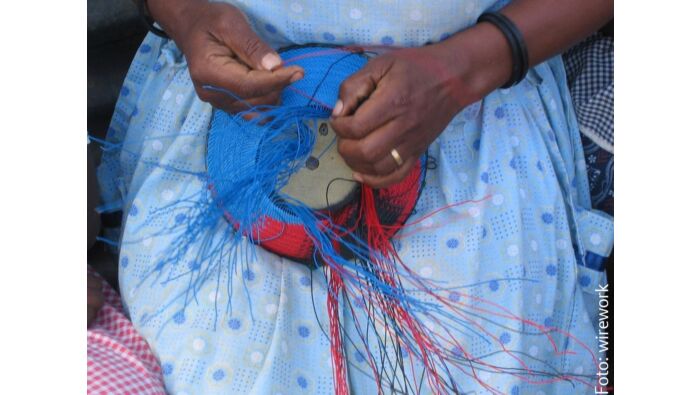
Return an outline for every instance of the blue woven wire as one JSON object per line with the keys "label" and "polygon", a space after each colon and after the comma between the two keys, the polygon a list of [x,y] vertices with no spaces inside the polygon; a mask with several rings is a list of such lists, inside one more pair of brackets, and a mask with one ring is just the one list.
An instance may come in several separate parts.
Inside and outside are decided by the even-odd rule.
{"label": "blue woven wire", "polygon": [[[282,91],[281,102],[283,106],[310,106],[324,110],[329,115],[338,98],[341,83],[351,75],[361,69],[367,62],[367,57],[362,54],[336,48],[317,47],[302,47],[290,49],[281,54],[282,59],[286,61],[292,59],[286,64],[301,66],[305,71],[305,77]],[[309,96],[314,97],[314,101],[309,100]]]}
{"label": "blue woven wire", "polygon": [[[281,52],[282,59],[290,64],[301,66],[305,71],[305,77],[282,90],[281,106],[269,106],[254,108],[247,112],[232,115],[220,110],[215,110],[209,133],[206,162],[208,175],[219,203],[245,229],[250,229],[260,218],[265,217],[291,224],[302,223],[301,219],[289,209],[289,204],[298,204],[293,198],[278,194],[292,175],[302,167],[313,150],[316,134],[309,125],[309,121],[328,118],[337,99],[340,86],[343,81],[366,64],[367,60],[365,55],[344,50],[324,47],[300,47]],[[244,119],[246,113],[265,110],[265,122]]]}

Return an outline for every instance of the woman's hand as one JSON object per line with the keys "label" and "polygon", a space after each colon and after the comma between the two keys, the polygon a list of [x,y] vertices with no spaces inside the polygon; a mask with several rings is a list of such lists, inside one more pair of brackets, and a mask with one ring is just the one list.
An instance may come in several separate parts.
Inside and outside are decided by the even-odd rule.
{"label": "woman's hand", "polygon": [[100,278],[88,273],[87,276],[87,326],[89,327],[95,318],[97,313],[104,304],[104,300],[102,292],[102,282]]}
{"label": "woman's hand", "polygon": [[[489,23],[480,23],[438,44],[420,48],[402,49],[374,58],[361,70],[343,83],[339,100],[334,111],[332,125],[339,137],[338,150],[355,173],[356,179],[373,187],[383,187],[399,181],[407,174],[416,161],[460,109],[482,98],[506,82],[512,70],[513,61],[508,43],[500,30]],[[545,0],[515,1],[501,10],[521,31],[528,47],[529,65],[536,65],[582,39],[611,19],[613,14],[613,0],[575,0],[564,2]],[[405,162],[399,167],[391,153],[394,148]]]}
{"label": "woman's hand", "polygon": [[[421,156],[460,110],[483,97],[508,79],[511,65],[508,43],[498,30],[488,25],[480,24],[443,42],[419,48],[399,49],[374,58],[361,70],[346,80],[341,86],[339,100],[333,112],[332,125],[338,136],[338,151],[352,169],[357,180],[375,188],[382,188],[398,182],[406,176]],[[404,163],[400,166],[391,154],[395,148]]]}
{"label": "woman's hand", "polygon": [[[235,113],[248,109],[248,105],[276,104],[281,90],[289,84],[303,78],[303,71],[299,66],[281,67],[282,61],[278,54],[274,51],[253,32],[243,14],[234,6],[224,3],[211,3],[205,0],[150,0],[148,3],[151,14],[176,43],[185,55],[195,89],[200,99],[231,113]],[[247,104],[236,100],[228,95],[203,88],[207,84],[228,90],[245,100]]]}
{"label": "woman's hand", "polygon": [[[338,151],[355,173],[355,179],[376,188],[384,187],[397,182],[407,175],[420,157],[459,111],[468,104],[481,98],[477,85],[470,86],[465,78],[472,63],[463,57],[455,55],[454,48],[445,42],[420,48],[412,48],[396,50],[370,60],[364,68],[346,80],[341,86],[339,100],[333,113],[332,125],[338,136]],[[394,148],[404,162],[400,167],[391,153]]]}

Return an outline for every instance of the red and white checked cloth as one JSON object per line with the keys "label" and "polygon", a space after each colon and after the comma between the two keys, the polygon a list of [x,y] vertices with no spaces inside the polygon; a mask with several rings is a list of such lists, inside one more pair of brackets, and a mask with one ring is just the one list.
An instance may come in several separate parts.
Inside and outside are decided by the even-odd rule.
{"label": "red and white checked cloth", "polygon": [[[146,342],[138,333],[124,313],[118,295],[106,281],[102,280],[103,284],[102,288],[105,302],[87,332],[87,395],[166,395],[159,364]],[[88,273],[97,274],[91,269],[88,265]]]}

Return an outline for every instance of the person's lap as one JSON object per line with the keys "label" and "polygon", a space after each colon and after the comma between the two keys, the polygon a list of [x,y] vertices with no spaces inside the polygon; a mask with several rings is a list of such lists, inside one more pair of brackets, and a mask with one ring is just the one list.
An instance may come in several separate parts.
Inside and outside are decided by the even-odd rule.
{"label": "person's lap", "polygon": [[[204,393],[254,392],[261,393],[331,393],[333,388],[329,343],[317,324],[327,327],[328,318],[324,308],[326,292],[323,274],[256,248],[256,259],[212,277],[185,310],[179,296],[187,287],[187,276],[163,285],[156,281],[141,282],[157,263],[173,234],[150,239],[165,224],[150,213],[202,188],[202,182],[195,177],[165,171],[148,163],[156,162],[202,172],[210,108],[196,98],[183,60],[174,45],[149,37],[145,43],[150,50],[140,52],[132,66],[112,124],[112,139],[124,141],[127,153],[107,158],[101,169],[102,180],[117,180],[106,184],[105,194],[108,199],[122,198],[127,213],[120,260],[120,288],[134,324],[152,346],[161,363],[169,392]],[[469,199],[483,202],[460,206],[436,215],[396,236],[403,261],[418,273],[449,286],[470,286],[467,293],[499,304],[525,319],[571,332],[586,345],[593,345],[593,327],[587,320],[578,274],[586,270],[576,265],[575,248],[581,245],[575,218],[590,207],[580,142],[558,59],[534,68],[525,82],[507,91],[498,91],[460,113],[428,151],[438,164],[428,175],[415,218],[452,203]],[[559,357],[546,338],[504,329],[506,322],[481,318],[484,330],[507,342],[508,347],[553,364],[564,373],[595,375],[595,367],[583,348],[562,337],[556,340],[561,348],[572,347],[578,356]],[[510,375],[490,374],[492,385],[506,392],[517,386],[522,394],[537,390],[555,391],[561,383],[548,386],[529,385]],[[367,371],[366,361],[354,349],[348,348],[353,389],[361,393],[375,382],[360,372]],[[474,355],[488,355],[501,345],[478,336],[461,334],[460,341]],[[464,390],[480,388],[473,379],[464,378]]]}

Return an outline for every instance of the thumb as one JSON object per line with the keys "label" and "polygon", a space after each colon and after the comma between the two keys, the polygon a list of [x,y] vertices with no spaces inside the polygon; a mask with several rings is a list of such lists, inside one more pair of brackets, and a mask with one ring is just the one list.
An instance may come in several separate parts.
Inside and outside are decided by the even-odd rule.
{"label": "thumb", "polygon": [[376,88],[376,83],[373,77],[371,69],[365,68],[345,80],[341,85],[339,91],[339,97],[332,113],[333,117],[347,116],[355,112],[362,102],[367,99]]}
{"label": "thumb", "polygon": [[232,34],[226,35],[225,39],[226,43],[236,54],[243,62],[253,69],[271,71],[282,65],[282,58],[266,43],[246,24],[241,24]]}

